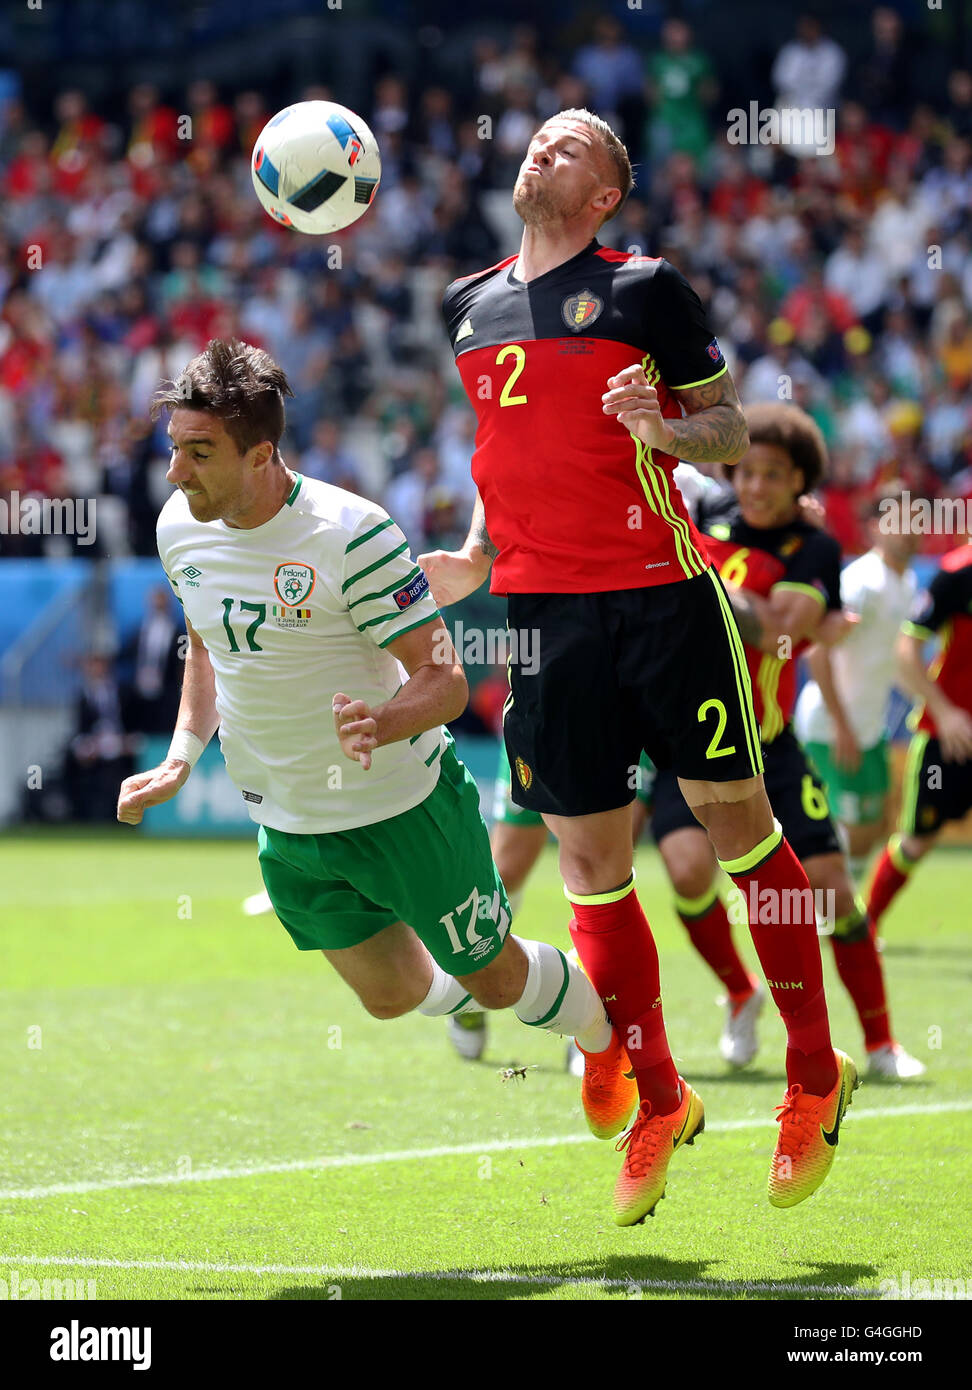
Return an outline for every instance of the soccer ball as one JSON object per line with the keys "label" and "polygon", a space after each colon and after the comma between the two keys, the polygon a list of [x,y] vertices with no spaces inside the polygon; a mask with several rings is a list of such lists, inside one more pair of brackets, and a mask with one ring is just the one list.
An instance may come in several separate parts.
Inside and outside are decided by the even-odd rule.
{"label": "soccer ball", "polygon": [[336,232],[357,220],[369,206],[378,187],[381,171],[380,156],[376,139],[365,121],[345,107],[329,101],[317,100],[291,104],[271,119],[257,139],[251,158],[251,173],[255,191],[264,208],[276,221],[302,232],[320,235]]}

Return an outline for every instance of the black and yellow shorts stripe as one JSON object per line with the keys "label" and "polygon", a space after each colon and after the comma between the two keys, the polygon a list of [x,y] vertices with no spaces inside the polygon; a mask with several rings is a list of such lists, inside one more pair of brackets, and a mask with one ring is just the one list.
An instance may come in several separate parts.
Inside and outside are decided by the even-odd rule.
{"label": "black and yellow shorts stripe", "polygon": [[512,772],[512,798],[518,806],[549,814],[574,816],[614,809],[632,802],[638,787],[638,762],[643,750],[659,769],[671,768],[681,778],[722,782],[752,777],[763,771],[760,743],[743,647],[722,582],[712,568],[697,577],[671,584],[589,594],[510,594],[509,627],[520,635],[514,649],[532,658],[510,663],[511,694],[504,719],[504,735]]}
{"label": "black and yellow shorts stripe", "polygon": [[920,730],[914,734],[909,747],[903,779],[899,829],[902,833],[922,836],[934,834],[948,821],[961,821],[972,807],[972,762],[960,763],[945,759],[938,739],[925,730]]}

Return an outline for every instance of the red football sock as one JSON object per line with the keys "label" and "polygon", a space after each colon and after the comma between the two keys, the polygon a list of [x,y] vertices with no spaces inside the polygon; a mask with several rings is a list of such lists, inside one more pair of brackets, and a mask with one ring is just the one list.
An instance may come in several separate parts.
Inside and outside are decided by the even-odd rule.
{"label": "red football sock", "polygon": [[871,880],[867,910],[871,922],[875,928],[891,902],[908,880],[915,864],[904,856],[900,847],[900,835],[893,835],[878,860]]}
{"label": "red football sock", "polygon": [[667,1041],[662,1011],[657,950],[650,929],[637,897],[632,880],[614,893],[569,897],[575,914],[569,932],[587,973],[599,995],[629,1055],[641,1098],[650,1102],[654,1114],[665,1115],[677,1109],[679,1103],[678,1076]]}
{"label": "red football sock", "polygon": [[746,997],[752,992],[753,982],[736,950],[726,909],[714,886],[710,892],[693,901],[676,895],[675,903],[677,914],[685,927],[696,951],[725,986],[731,997]]}
{"label": "red football sock", "polygon": [[851,915],[836,922],[832,942],[837,971],[855,1006],[864,1034],[866,1047],[870,1050],[890,1043],[892,1038],[881,960],[874,941],[866,913],[858,909]]}
{"label": "red football sock", "polygon": [[830,1037],[813,898],[807,876],[777,824],[772,834],[741,859],[719,862],[743,894],[747,908],[752,938],[771,992],[787,1031],[787,1084],[799,1084],[812,1095],[827,1095],[836,1083],[838,1072]]}

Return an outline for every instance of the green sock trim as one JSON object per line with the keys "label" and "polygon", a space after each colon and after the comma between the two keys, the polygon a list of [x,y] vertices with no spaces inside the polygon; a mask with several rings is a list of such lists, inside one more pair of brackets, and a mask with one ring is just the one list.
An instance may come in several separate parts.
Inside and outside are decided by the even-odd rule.
{"label": "green sock trim", "polygon": [[471,993],[467,993],[465,997],[452,1009],[447,1012],[446,1017],[457,1013],[469,1003],[472,998]]}
{"label": "green sock trim", "polygon": [[528,1023],[521,1019],[526,1025],[539,1028],[544,1027],[556,1016],[559,1011],[568,988],[570,981],[568,963],[563,952],[557,949],[557,953],[560,958],[564,974],[563,984],[551,1009],[542,1018]]}

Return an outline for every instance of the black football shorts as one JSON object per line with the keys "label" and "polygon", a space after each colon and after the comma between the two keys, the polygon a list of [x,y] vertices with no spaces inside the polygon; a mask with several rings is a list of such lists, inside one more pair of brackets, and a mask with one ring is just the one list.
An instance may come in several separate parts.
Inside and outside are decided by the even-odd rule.
{"label": "black football shorts", "polygon": [[721,782],[754,777],[762,771],[760,744],[743,646],[722,581],[713,568],[699,576],[666,585],[587,594],[510,594],[507,619],[511,636],[510,691],[504,713],[504,736],[512,771],[512,801],[528,810],[566,816],[591,814],[629,805],[638,790],[638,764],[642,749],[659,769],[671,768],[682,778]]}
{"label": "black football shorts", "polygon": [[914,734],[909,748],[902,786],[902,801],[899,828],[903,833],[924,836],[935,834],[948,820],[961,821],[972,807],[972,762],[960,763],[947,760],[944,756],[938,739],[927,731],[920,730]]}

